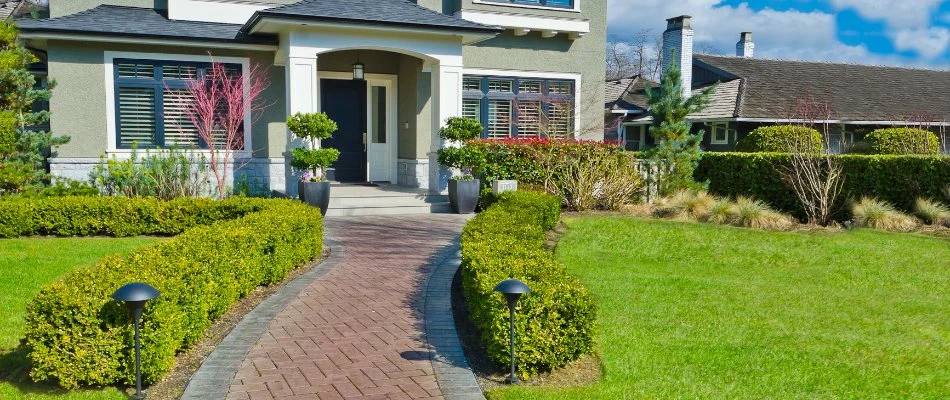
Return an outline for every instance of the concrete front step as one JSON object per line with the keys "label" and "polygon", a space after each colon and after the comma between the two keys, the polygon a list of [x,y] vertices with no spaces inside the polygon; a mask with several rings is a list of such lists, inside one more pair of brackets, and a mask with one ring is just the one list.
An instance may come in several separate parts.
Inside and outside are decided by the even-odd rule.
{"label": "concrete front step", "polygon": [[351,185],[333,185],[331,189],[331,197],[327,216],[358,216],[381,215],[399,215],[445,213],[451,213],[451,208],[446,195],[430,194],[427,190],[389,185],[374,187]]}

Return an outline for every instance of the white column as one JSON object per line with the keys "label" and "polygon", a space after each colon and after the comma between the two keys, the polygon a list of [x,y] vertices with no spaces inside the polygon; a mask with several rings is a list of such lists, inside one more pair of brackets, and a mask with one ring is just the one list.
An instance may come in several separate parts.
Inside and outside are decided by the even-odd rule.
{"label": "white column", "polygon": [[429,155],[429,191],[435,193],[446,193],[451,171],[439,165],[437,151],[447,145],[439,136],[439,130],[445,125],[445,121],[451,117],[462,116],[462,66],[440,65],[432,65],[431,71],[432,105],[432,116],[431,149]]}
{"label": "white column", "polygon": [[[318,101],[317,58],[315,54],[311,57],[288,57],[285,68],[286,106],[286,112],[288,116],[298,113],[311,113],[317,111]],[[287,134],[287,148],[285,153],[287,177],[286,187],[288,196],[296,196],[298,180],[289,166],[290,156],[289,150],[305,144],[295,139],[288,129]]]}

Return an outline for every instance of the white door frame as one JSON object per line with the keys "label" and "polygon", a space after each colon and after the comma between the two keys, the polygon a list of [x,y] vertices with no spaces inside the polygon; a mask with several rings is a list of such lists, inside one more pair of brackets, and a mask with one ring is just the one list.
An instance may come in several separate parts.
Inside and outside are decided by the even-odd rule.
{"label": "white door frame", "polygon": [[[386,115],[389,129],[387,143],[389,147],[390,161],[389,166],[390,174],[390,182],[394,184],[398,183],[398,120],[397,116],[398,104],[398,76],[387,74],[364,74],[367,82],[366,104],[367,110],[366,114],[367,122],[367,145],[366,150],[367,154],[366,179],[368,183],[372,169],[371,161],[368,147],[373,136],[372,116],[370,111],[372,96],[371,90],[373,86],[380,86],[385,87],[388,94]],[[321,79],[353,80],[352,72],[317,71],[317,110],[322,110]]]}

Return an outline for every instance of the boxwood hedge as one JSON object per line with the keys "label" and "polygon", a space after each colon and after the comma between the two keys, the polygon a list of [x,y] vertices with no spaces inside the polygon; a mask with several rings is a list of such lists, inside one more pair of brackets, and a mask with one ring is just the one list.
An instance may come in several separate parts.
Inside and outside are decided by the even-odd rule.
{"label": "boxwood hedge", "polygon": [[[950,157],[941,156],[855,155],[835,155],[835,159],[843,165],[844,179],[843,195],[847,199],[856,200],[864,196],[874,197],[891,203],[905,211],[912,212],[917,197],[932,198],[942,198],[941,190],[950,182]],[[710,192],[725,196],[751,196],[765,201],[775,208],[788,212],[802,214],[801,210],[792,191],[782,182],[780,170],[789,164],[790,155],[777,153],[705,153],[695,175],[698,181],[708,181]]]}
{"label": "boxwood hedge", "polygon": [[492,359],[503,364],[510,363],[508,344],[508,312],[503,298],[493,291],[494,286],[508,278],[522,279],[533,291],[520,300],[516,326],[518,346],[517,362],[521,373],[528,375],[566,365],[592,349],[596,307],[591,293],[554,258],[552,253],[545,249],[545,232],[553,228],[560,218],[560,200],[553,196],[530,192],[510,192],[501,195],[496,203],[467,224],[462,235],[462,280],[471,318],[480,331],[483,343]]}
{"label": "boxwood hedge", "polygon": [[921,129],[904,127],[902,128],[888,128],[876,130],[866,135],[865,140],[869,143],[871,154],[891,154],[895,155],[906,154],[917,154],[932,155],[939,154],[939,137],[933,132]]}
{"label": "boxwood hedge", "polygon": [[[26,334],[32,365],[31,375],[35,380],[54,381],[67,389],[82,385],[104,385],[134,382],[132,330],[127,309],[110,298],[113,291],[125,283],[139,281],[151,284],[161,292],[160,297],[148,303],[143,318],[143,377],[146,382],[155,382],[172,367],[177,352],[194,344],[217,317],[258,286],[283,280],[291,270],[318,257],[322,251],[322,218],[319,211],[300,203],[287,200],[242,199],[221,201],[187,200],[167,202],[139,199],[89,198],[0,201],[0,209],[5,235],[38,233],[68,235],[113,234],[117,235],[182,233],[174,238],[137,250],[126,256],[107,257],[94,265],[72,271],[46,287],[28,303]],[[17,222],[8,222],[7,216],[14,216]]]}
{"label": "boxwood hedge", "polygon": [[822,152],[822,133],[812,128],[793,125],[776,125],[774,126],[762,126],[755,129],[746,136],[737,142],[735,149],[739,152],[790,152],[790,145],[802,146],[801,151]]}

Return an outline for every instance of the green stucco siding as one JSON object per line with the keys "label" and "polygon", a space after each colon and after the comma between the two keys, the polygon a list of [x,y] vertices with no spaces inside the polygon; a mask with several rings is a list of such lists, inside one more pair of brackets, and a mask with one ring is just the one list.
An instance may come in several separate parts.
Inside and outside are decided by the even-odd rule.
{"label": "green stucco siding", "polygon": [[576,92],[580,99],[580,136],[585,139],[602,139],[604,134],[603,108],[606,48],[606,0],[580,0],[581,12],[544,10],[525,8],[515,8],[502,5],[476,4],[469,0],[462,0],[462,10],[478,10],[583,19],[589,20],[591,31],[582,38],[572,41],[564,33],[549,39],[542,38],[539,32],[532,32],[525,36],[516,36],[509,30],[495,38],[464,47],[464,64],[466,68],[501,69],[528,71],[581,74],[582,87]]}
{"label": "green stucco siding", "polygon": [[[69,42],[51,41],[49,45],[49,76],[57,82],[50,104],[52,132],[58,135],[67,135],[71,137],[71,142],[57,149],[57,156],[66,158],[81,157],[97,157],[105,153],[109,147],[107,130],[108,126],[106,104],[107,100],[105,51],[169,54],[168,59],[173,60],[177,54],[206,55],[207,49],[191,48]],[[213,56],[226,57],[248,57],[252,63],[267,66],[267,75],[271,84],[262,97],[268,106],[252,128],[252,145],[255,157],[281,158],[287,147],[288,137],[285,125],[286,115],[284,88],[284,69],[273,65],[273,54],[268,52],[214,51]]]}

